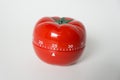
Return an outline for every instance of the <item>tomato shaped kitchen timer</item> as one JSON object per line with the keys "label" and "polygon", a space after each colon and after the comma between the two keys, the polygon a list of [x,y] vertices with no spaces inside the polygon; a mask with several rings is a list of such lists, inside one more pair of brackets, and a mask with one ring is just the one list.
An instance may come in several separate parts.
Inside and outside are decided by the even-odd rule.
{"label": "tomato shaped kitchen timer", "polygon": [[65,17],[59,18],[61,17],[44,17],[40,19],[35,26],[33,33],[33,46],[36,53],[39,58],[45,62],[50,64],[61,65],[69,65],[74,63],[78,60],[82,53],[85,47],[86,34],[85,29],[82,23],[78,21],[71,18]]}

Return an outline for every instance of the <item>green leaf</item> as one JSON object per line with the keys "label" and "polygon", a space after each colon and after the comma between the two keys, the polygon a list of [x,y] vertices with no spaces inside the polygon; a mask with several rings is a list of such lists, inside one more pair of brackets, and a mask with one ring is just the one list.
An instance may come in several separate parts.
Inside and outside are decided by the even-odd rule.
{"label": "green leaf", "polygon": [[54,18],[52,19],[54,19],[56,23],[61,24],[63,24],[71,22],[73,19],[69,20],[67,20],[63,17],[58,20]]}
{"label": "green leaf", "polygon": [[65,23],[68,23],[72,21],[73,20],[66,20]]}

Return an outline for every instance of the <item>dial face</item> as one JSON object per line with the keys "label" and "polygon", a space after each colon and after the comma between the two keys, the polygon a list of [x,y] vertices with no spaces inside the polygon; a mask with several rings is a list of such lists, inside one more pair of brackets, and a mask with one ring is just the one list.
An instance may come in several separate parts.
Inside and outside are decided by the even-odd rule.
{"label": "dial face", "polygon": [[[33,45],[36,52],[39,58],[40,57],[44,61],[50,63],[56,64],[60,64],[65,63],[62,65],[70,63],[78,59],[72,60],[74,59],[70,59],[78,56],[79,54],[79,57],[81,53],[85,46],[85,30],[83,25],[78,21],[71,19],[73,18],[62,17],[64,18],[54,17],[45,17],[41,19],[37,22],[37,23],[34,29],[33,36]],[[65,58],[69,60],[65,60],[61,57],[63,57]],[[49,59],[48,59],[45,57],[49,57]],[[52,59],[55,59],[54,62]],[[68,55],[69,55],[71,56],[68,57]],[[40,55],[45,55],[43,56]],[[74,53],[74,57],[73,55]],[[52,62],[50,61],[52,60]],[[67,52],[67,55],[66,54]],[[64,60],[61,60],[62,59]],[[59,62],[56,62],[57,61]]]}

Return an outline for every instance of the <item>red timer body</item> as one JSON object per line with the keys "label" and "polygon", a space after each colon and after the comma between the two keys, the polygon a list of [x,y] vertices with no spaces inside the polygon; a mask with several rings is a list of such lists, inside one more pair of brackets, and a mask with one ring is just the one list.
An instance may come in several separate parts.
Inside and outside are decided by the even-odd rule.
{"label": "red timer body", "polygon": [[44,17],[40,19],[35,26],[33,33],[33,46],[36,53],[39,58],[44,61],[50,64],[63,65],[69,65],[74,63],[78,60],[82,53],[85,47],[86,34],[85,29],[82,23],[71,18],[65,17],[59,18],[61,17]]}

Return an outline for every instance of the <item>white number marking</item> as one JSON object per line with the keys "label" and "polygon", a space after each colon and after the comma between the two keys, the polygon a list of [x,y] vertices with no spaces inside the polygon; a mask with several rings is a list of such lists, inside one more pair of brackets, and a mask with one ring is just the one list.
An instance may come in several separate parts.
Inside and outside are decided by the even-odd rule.
{"label": "white number marking", "polygon": [[39,40],[38,44],[39,43],[41,46],[43,43],[43,41]]}
{"label": "white number marking", "polygon": [[59,46],[56,44],[52,44],[51,48],[52,47],[53,48],[57,48]]}
{"label": "white number marking", "polygon": [[[59,51],[70,51],[77,50],[83,47],[84,47],[84,43],[82,42],[80,47],[75,47],[75,49],[73,44],[70,44],[69,43],[68,48],[63,49],[65,48],[58,48],[58,45],[54,43],[50,46],[52,47],[49,47],[45,46],[43,41],[39,40],[38,43],[40,47],[49,49]],[[53,56],[55,56],[55,53],[50,54]]]}
{"label": "white number marking", "polygon": [[72,44],[68,45],[69,50],[71,48],[73,48],[73,44]]}

